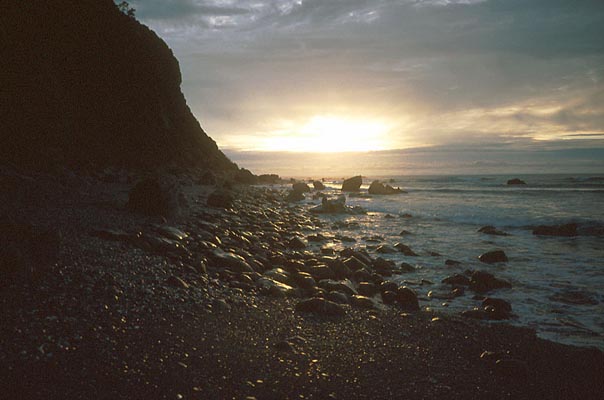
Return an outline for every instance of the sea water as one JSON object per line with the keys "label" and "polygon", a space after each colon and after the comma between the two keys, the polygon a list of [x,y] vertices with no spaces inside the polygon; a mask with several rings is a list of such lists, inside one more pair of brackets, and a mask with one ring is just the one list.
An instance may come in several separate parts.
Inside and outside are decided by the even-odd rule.
{"label": "sea water", "polygon": [[[449,275],[475,269],[485,270],[510,281],[514,287],[493,292],[488,295],[511,302],[515,316],[511,323],[536,329],[539,336],[568,344],[604,348],[604,236],[584,235],[573,237],[536,236],[531,233],[534,226],[579,223],[579,232],[590,228],[601,229],[604,225],[604,177],[597,176],[543,175],[514,176],[526,181],[527,185],[506,185],[509,176],[485,176],[395,176],[365,177],[361,193],[347,195],[347,205],[362,207],[368,211],[367,215],[344,216],[320,216],[327,222],[352,222],[349,227],[339,228],[337,233],[355,238],[357,247],[372,249],[376,245],[371,236],[381,236],[381,244],[401,242],[411,247],[420,256],[408,257],[400,253],[379,255],[399,263],[403,261],[416,265],[416,272],[399,275],[394,279],[412,285],[424,300],[420,304],[425,308],[455,313],[481,306],[468,290],[464,296],[451,300],[438,300],[438,296],[428,297],[428,292],[445,294],[450,287],[439,282]],[[365,189],[374,178],[405,190],[404,195],[370,196]],[[481,253],[501,248],[510,260],[505,263],[491,265],[482,263],[477,258]],[[484,225],[492,225],[510,235],[495,236],[477,232]],[[327,194],[339,194],[341,180],[327,181]],[[455,267],[445,266],[445,259],[458,260],[462,265]],[[401,237],[401,230],[411,232]],[[307,206],[319,202],[308,200]]]}

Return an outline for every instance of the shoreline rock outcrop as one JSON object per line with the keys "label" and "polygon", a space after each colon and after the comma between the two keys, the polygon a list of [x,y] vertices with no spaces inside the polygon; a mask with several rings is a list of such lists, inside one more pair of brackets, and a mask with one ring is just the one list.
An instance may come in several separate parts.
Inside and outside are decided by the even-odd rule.
{"label": "shoreline rock outcrop", "polygon": [[85,168],[116,166],[154,169],[161,165],[173,165],[183,167],[198,167],[222,171],[236,171],[237,167],[218,148],[215,142],[207,136],[190,110],[180,89],[181,79],[179,63],[166,43],[147,27],[119,10],[112,0],[88,0],[52,2],[36,0],[25,2],[9,2],[3,6],[0,18],[3,34],[0,50],[1,104],[8,112],[3,115],[0,161],[40,170],[50,170],[58,167]]}

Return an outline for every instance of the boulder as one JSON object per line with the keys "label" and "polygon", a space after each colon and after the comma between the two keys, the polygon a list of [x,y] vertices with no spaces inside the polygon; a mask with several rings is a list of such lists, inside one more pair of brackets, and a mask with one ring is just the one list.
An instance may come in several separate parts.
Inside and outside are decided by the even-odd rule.
{"label": "boulder", "polygon": [[350,211],[345,205],[346,199],[345,195],[341,195],[334,199],[330,199],[324,196],[322,199],[321,205],[311,208],[310,211],[314,213],[338,214],[342,213],[346,213]]}
{"label": "boulder", "polygon": [[295,191],[297,190],[293,190],[289,192],[285,199],[288,202],[297,202],[301,201],[305,199],[303,192]]}
{"label": "boulder", "polygon": [[360,295],[355,295],[351,297],[351,305],[357,308],[364,309],[371,309],[375,310],[379,309],[377,302],[373,299],[372,298]]}
{"label": "boulder", "polygon": [[490,273],[483,271],[474,271],[471,276],[470,283],[470,289],[476,292],[480,293],[484,293],[488,292],[492,290],[503,288],[510,288],[512,287],[511,283],[505,280],[496,277]]}
{"label": "boulder", "polygon": [[298,237],[294,237],[287,242],[287,247],[291,249],[297,250],[301,250],[306,248],[307,247],[307,243],[302,239]]}
{"label": "boulder", "polygon": [[379,292],[378,288],[374,283],[368,282],[360,282],[358,286],[358,293],[363,296],[367,296],[369,297],[373,296]]}
{"label": "boulder", "polygon": [[345,315],[345,309],[341,305],[331,301],[325,299],[319,298],[313,298],[304,300],[295,305],[295,310],[304,313],[309,313],[326,316],[341,316]]}
{"label": "boulder", "polygon": [[362,178],[361,175],[346,179],[343,182],[341,190],[343,191],[352,192],[356,192],[360,190],[360,186],[362,185]]}
{"label": "boulder", "polygon": [[232,205],[234,199],[231,191],[220,188],[222,189],[217,189],[211,193],[209,195],[207,199],[207,205],[211,207],[222,208],[230,208]]}
{"label": "boulder", "polygon": [[486,297],[482,302],[482,306],[488,315],[489,319],[494,320],[503,320],[510,319],[511,315],[512,307],[510,303],[502,299]]}
{"label": "boulder", "polygon": [[507,181],[507,185],[525,185],[526,183],[526,182],[518,178],[514,178]]}
{"label": "boulder", "polygon": [[506,262],[509,260],[508,259],[504,251],[500,250],[493,250],[495,251],[490,251],[479,256],[479,260],[484,263],[489,263],[489,264],[502,262]]}
{"label": "boulder", "polygon": [[395,253],[398,251],[396,249],[389,245],[381,245],[376,248],[376,252],[378,253],[385,254],[390,254]]}
{"label": "boulder", "polygon": [[212,254],[214,264],[237,273],[254,272],[254,271],[247,261],[242,257],[236,254],[229,252],[225,252],[216,248]]}
{"label": "boulder", "polygon": [[548,226],[544,225],[536,227],[533,231],[533,235],[555,236],[568,237],[573,237],[578,235],[577,230],[578,225],[574,223],[570,223],[568,224],[558,225],[554,225]]}
{"label": "boulder", "polygon": [[324,184],[320,181],[315,180],[314,182],[313,180],[313,186],[315,190],[325,190],[326,188]]}
{"label": "boulder", "polygon": [[393,246],[405,255],[408,256],[418,256],[410,247],[402,243],[397,243]]}
{"label": "boulder", "polygon": [[296,289],[291,286],[267,277],[262,277],[255,283],[260,291],[260,292],[274,297],[296,297],[298,293]]}
{"label": "boulder", "polygon": [[419,311],[420,308],[417,295],[415,291],[405,286],[397,287],[396,294],[396,300],[399,305],[406,311]]}
{"label": "boulder", "polygon": [[127,207],[131,211],[151,216],[160,216],[169,217],[179,214],[182,207],[186,206],[186,200],[176,184],[166,179],[154,178],[148,178],[140,181],[133,187],[129,193],[129,197]]}
{"label": "boulder", "polygon": [[470,280],[467,276],[459,274],[455,274],[455,275],[447,277],[442,280],[442,283],[453,285],[468,286],[470,285]]}
{"label": "boulder", "polygon": [[404,191],[399,188],[394,188],[388,184],[384,184],[376,180],[372,182],[368,190],[369,193],[375,195],[388,195],[404,193]]}
{"label": "boulder", "polygon": [[292,188],[294,192],[305,193],[310,192],[311,190],[307,183],[301,182],[296,182],[292,184]]}

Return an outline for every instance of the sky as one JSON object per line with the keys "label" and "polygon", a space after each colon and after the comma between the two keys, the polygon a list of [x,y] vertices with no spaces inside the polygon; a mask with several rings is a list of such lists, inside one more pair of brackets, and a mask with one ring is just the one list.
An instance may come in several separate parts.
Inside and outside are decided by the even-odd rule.
{"label": "sky", "polygon": [[[533,150],[551,152],[604,149],[604,0],[190,0],[131,0],[138,19],[156,31],[173,50],[180,63],[186,101],[208,134],[231,156],[247,151],[293,151],[318,153],[404,149],[458,149],[465,152]],[[604,152],[587,152],[602,169]]]}

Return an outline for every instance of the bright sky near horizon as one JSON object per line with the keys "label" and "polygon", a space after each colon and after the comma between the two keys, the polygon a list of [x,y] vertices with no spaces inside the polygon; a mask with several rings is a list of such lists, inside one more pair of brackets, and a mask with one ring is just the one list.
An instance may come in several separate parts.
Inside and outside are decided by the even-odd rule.
{"label": "bright sky near horizon", "polygon": [[207,132],[223,148],[232,150],[305,151],[317,152],[378,150],[432,146],[460,146],[479,150],[485,146],[523,149],[529,146],[543,148],[604,148],[604,0],[205,0],[131,0],[140,20],[154,29],[172,48],[183,70],[183,88],[188,104]]}

